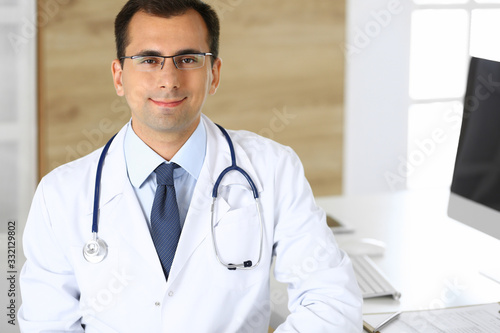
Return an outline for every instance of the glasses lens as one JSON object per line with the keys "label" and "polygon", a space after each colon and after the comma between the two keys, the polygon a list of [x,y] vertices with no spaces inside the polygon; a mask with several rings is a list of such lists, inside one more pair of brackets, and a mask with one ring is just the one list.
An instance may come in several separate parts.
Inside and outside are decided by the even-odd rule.
{"label": "glasses lens", "polygon": [[136,56],[132,58],[135,69],[139,71],[149,72],[150,71],[157,71],[161,69],[164,58],[160,57],[148,56]]}
{"label": "glasses lens", "polygon": [[204,65],[205,57],[204,55],[198,54],[184,54],[186,55],[181,55],[173,57],[173,59],[178,69],[193,69],[202,67]]}

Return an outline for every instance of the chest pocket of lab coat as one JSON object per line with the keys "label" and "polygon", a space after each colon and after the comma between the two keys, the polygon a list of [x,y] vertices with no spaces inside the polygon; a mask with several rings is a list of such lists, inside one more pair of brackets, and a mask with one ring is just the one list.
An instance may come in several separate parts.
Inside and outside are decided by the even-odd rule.
{"label": "chest pocket of lab coat", "polygon": [[[249,190],[236,187],[229,188],[225,186],[219,189],[217,223],[214,228],[215,237],[220,259],[226,263],[240,264],[247,260],[251,260],[253,264],[257,264],[261,244],[259,216],[254,198]],[[247,288],[266,276],[262,275],[261,266],[251,270],[229,270],[217,262],[218,269],[216,271],[216,284],[220,283],[223,288],[232,287],[238,289]]]}

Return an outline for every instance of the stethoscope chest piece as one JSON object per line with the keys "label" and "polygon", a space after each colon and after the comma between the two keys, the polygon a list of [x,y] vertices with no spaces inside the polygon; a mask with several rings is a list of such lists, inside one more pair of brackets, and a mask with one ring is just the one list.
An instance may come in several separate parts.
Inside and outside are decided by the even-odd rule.
{"label": "stethoscope chest piece", "polygon": [[102,239],[98,238],[94,238],[86,243],[83,248],[83,255],[86,260],[91,263],[98,263],[102,261],[107,255],[108,249],[107,244]]}

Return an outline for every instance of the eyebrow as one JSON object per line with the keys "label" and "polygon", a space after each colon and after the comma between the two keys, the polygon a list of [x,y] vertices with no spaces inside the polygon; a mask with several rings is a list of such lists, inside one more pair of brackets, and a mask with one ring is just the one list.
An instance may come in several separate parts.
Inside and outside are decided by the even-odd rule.
{"label": "eyebrow", "polygon": [[[189,49],[183,49],[176,52],[173,56],[181,55],[186,54],[188,54],[205,53],[201,51],[200,50],[188,48]],[[158,51],[154,50],[150,50],[146,49],[147,50],[142,50],[136,55],[147,56],[164,56]]]}

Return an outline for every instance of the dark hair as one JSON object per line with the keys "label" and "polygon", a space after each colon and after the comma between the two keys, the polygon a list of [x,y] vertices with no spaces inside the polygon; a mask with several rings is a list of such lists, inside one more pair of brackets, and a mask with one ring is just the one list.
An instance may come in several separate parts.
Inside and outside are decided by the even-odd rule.
{"label": "dark hair", "polygon": [[212,60],[218,58],[219,46],[220,25],[218,17],[212,7],[200,0],[129,0],[124,6],[116,17],[115,22],[115,37],[117,56],[118,60],[125,55],[125,50],[130,41],[128,38],[128,27],[132,18],[137,12],[141,11],[151,15],[167,18],[181,15],[190,9],[196,10],[202,17],[206,25],[208,32],[208,41],[210,51],[213,55]]}

